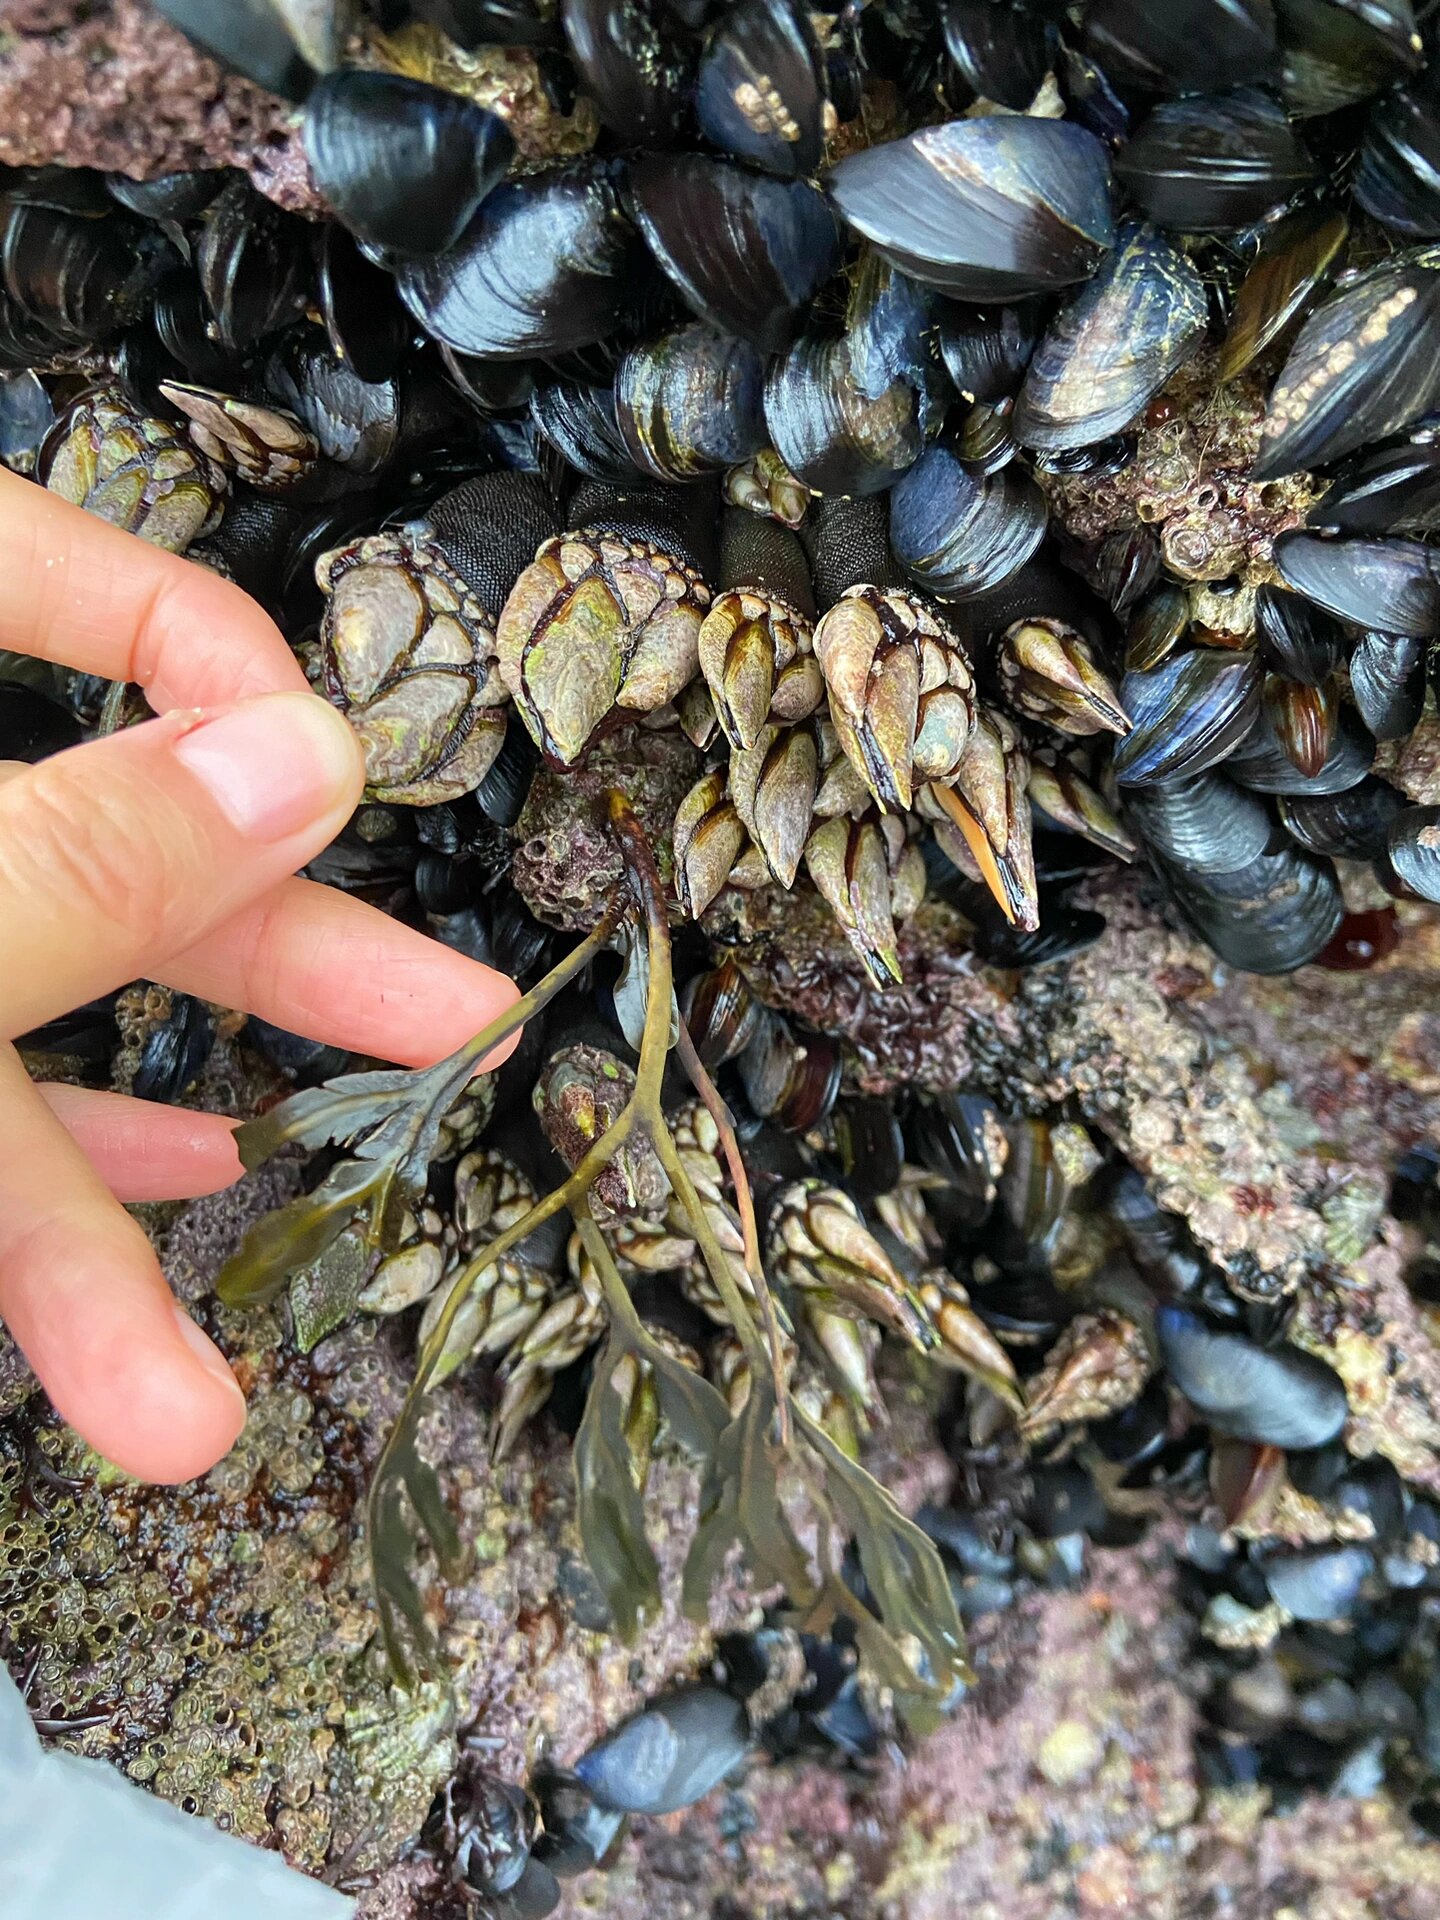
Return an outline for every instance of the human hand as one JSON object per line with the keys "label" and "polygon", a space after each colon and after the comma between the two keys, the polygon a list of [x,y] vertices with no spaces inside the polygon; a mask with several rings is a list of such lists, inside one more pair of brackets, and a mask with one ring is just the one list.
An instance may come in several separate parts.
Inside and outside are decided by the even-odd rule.
{"label": "human hand", "polygon": [[341,893],[292,876],[342,828],[363,792],[361,751],[343,718],[310,691],[286,641],[253,600],[209,571],[146,544],[0,470],[0,646],[143,687],[161,717],[30,766],[0,760],[0,1313],[58,1410],[104,1457],[143,1479],[173,1483],[202,1473],[228,1450],[245,1422],[243,1395],[219,1351],[170,1295],[146,1236],[119,1203],[191,1197],[223,1189],[242,1173],[229,1120],[104,1093],[32,1084],[10,1041],[45,1021],[142,976],[248,1012],[327,1043],[415,1066],[450,1053],[517,998],[513,983]]}

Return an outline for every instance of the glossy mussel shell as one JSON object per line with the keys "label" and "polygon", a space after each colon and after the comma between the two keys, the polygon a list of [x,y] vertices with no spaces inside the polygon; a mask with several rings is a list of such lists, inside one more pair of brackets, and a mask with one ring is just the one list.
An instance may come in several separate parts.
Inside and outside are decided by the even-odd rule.
{"label": "glossy mussel shell", "polygon": [[1201,648],[1173,654],[1153,669],[1125,674],[1119,689],[1120,703],[1133,722],[1131,732],[1116,746],[1113,765],[1117,779],[1124,785],[1143,786],[1203,772],[1223,761],[1250,732],[1260,708],[1262,673],[1254,653]]}
{"label": "glossy mussel shell", "polygon": [[841,217],[902,270],[967,300],[1001,300],[1075,283],[1092,274],[1114,241],[1107,158],[1099,140],[1070,122],[1008,115],[943,123],[848,157],[829,175],[828,192]]}
{"label": "glossy mussel shell", "polygon": [[624,444],[636,466],[656,478],[682,481],[747,458],[768,443],[763,408],[764,367],[760,354],[748,342],[696,323],[632,349],[622,358],[615,377],[615,416]]}
{"label": "glossy mussel shell", "polygon": [[1056,317],[1035,350],[1016,401],[1011,430],[1021,445],[1044,450],[1084,447],[1130,427],[1164,385],[1202,344],[1207,315],[1206,294],[1199,276],[1187,258],[1150,226],[1132,223],[1122,229],[1116,247],[1087,287]]}
{"label": "glossy mussel shell", "polygon": [[441,254],[402,262],[396,277],[403,301],[427,332],[462,354],[504,359],[553,354],[606,339],[614,331],[636,289],[636,270],[642,257],[635,234],[622,213],[615,171],[604,162],[586,162],[504,183],[489,194],[454,247]]}
{"label": "glossy mussel shell", "polygon": [[945,598],[964,599],[987,592],[1017,572],[1036,551],[1046,532],[1046,506],[1039,488],[1030,476],[1011,465],[992,475],[979,474],[944,445],[936,444],[895,484],[890,497],[890,537],[893,550],[912,582]]}
{"label": "glossy mussel shell", "polygon": [[1280,536],[1274,543],[1273,558],[1284,582],[1336,618],[1395,634],[1423,638],[1440,632],[1440,579],[1434,567],[1432,550],[1418,543],[1404,540],[1325,539],[1298,530]]}
{"label": "glossy mussel shell", "polygon": [[389,252],[422,254],[438,252],[457,241],[482,199],[505,175],[515,144],[504,120],[458,95],[399,74],[351,68],[325,75],[312,90],[306,105],[303,132],[306,153],[317,188],[341,222],[364,243]]}
{"label": "glossy mussel shell", "polygon": [[696,109],[701,130],[712,144],[778,176],[796,178],[812,173],[820,161],[823,137],[824,63],[804,0],[732,0],[716,23],[701,60],[696,91]]}
{"label": "glossy mussel shell", "polygon": [[1270,73],[1276,58],[1276,22],[1271,0],[1096,0],[1084,10],[1083,42],[1115,80],[1154,93],[1185,93],[1261,79]]}
{"label": "glossy mussel shell", "polygon": [[1184,232],[1228,231],[1246,227],[1315,178],[1315,166],[1279,104],[1256,89],[1240,88],[1224,94],[1190,96],[1160,103],[1139,126],[1116,159],[1115,175],[1147,217],[1162,227]]}
{"label": "glossy mussel shell", "polygon": [[633,163],[629,172],[629,204],[654,260],[697,316],[770,352],[783,347],[795,334],[801,310],[834,271],[840,256],[835,224],[822,196],[806,181],[787,181],[756,174],[733,163],[693,154],[648,156]]}
{"label": "glossy mussel shell", "polygon": [[1171,1379],[1201,1415],[1226,1434],[1258,1443],[1296,1449],[1320,1447],[1337,1437],[1349,1411],[1340,1376],[1320,1360],[1287,1343],[1266,1349],[1234,1331],[1217,1327],[1186,1308],[1166,1304],[1156,1311],[1156,1333]]}

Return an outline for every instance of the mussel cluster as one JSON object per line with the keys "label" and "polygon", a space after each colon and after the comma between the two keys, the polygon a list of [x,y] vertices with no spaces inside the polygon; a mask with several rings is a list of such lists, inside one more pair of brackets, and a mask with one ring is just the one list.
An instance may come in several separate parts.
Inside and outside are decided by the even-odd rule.
{"label": "mussel cluster", "polygon": [[[232,579],[269,609],[366,748],[368,803],[311,870],[529,983],[602,912],[620,868],[593,808],[607,788],[626,792],[672,886],[679,1004],[740,1125],[792,1395],[847,1456],[885,1419],[881,1334],[963,1377],[947,1423],[956,1456],[1008,1481],[995,1515],[928,1514],[966,1619],[1081,1563],[1084,1539],[1132,1539],[1164,1501],[1193,1503],[1188,1578],[1214,1658],[1217,1767],[1313,1780],[1390,1774],[1430,1808],[1440,1751],[1433,1649],[1440,1521],[1387,1464],[1346,1454],[1346,1383],[1290,1336],[1294,1295],[1217,1269],[1078,1116],[1014,1119],[972,1088],[885,1103],[848,1092],[840,1043],[767,1007],[724,938],[737,897],[818,892],[876,992],[901,982],[900,929],[931,887],[968,906],[978,958],[1013,969],[1065,959],[1104,928],[1068,891],[1098,863],[1148,859],[1164,902],[1232,968],[1365,965],[1395,932],[1385,898],[1440,900],[1440,815],[1388,779],[1440,673],[1440,25],[1410,0],[947,0],[728,0],[414,0],[369,6],[169,0],[160,9],[216,57],[292,100],[324,219],[282,213],[236,172],[133,179],[48,167],[0,173],[0,460],[76,503]],[[448,1279],[582,1157],[629,1098],[641,1022],[634,973],[606,956],[528,1028],[518,1056],[451,1114],[428,1192],[343,1304],[303,1309],[310,1340],[353,1310],[437,1326]],[[552,1222],[481,1273],[448,1328],[442,1371],[493,1379],[497,1459],[545,1404],[565,1423],[608,1316],[586,1247]],[[654,1155],[638,1134],[595,1182],[594,1215],[656,1341],[743,1408],[751,1363]],[[471,1890],[543,1913],[568,1823],[582,1864],[607,1851],[618,1790],[561,1780],[554,1816],[471,1768],[436,1805],[427,1838]],[[157,1098],[177,1097],[205,1067],[222,1011],[138,989],[36,1038]],[[94,681],[8,664],[0,698],[4,757],[39,758],[126,714]],[[675,1097],[666,1109],[710,1228],[748,1289],[738,1201],[710,1111]],[[867,1750],[851,1650],[816,1641],[790,1713],[849,1753]],[[520,138],[488,63],[518,46],[569,131],[563,161]],[[244,1037],[280,1073],[313,1085],[344,1063],[254,1019]],[[666,1423],[640,1366],[625,1376],[624,1430],[641,1482]]]}

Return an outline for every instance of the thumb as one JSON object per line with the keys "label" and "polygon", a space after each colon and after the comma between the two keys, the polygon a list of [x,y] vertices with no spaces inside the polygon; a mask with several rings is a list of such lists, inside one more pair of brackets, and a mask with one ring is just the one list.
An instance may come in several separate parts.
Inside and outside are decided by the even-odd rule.
{"label": "thumb", "polygon": [[343,826],[362,794],[364,773],[361,750],[344,718],[316,695],[280,693],[223,708],[182,710],[46,760],[0,785],[0,1033],[11,1038],[138,975],[189,945],[314,856]]}

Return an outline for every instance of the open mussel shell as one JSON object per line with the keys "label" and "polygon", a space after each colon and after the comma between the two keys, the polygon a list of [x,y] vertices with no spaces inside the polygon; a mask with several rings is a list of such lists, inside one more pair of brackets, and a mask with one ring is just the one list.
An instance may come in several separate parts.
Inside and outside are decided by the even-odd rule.
{"label": "open mussel shell", "polygon": [[1340,623],[1301,595],[1266,583],[1257,590],[1255,605],[1257,641],[1261,658],[1268,666],[1307,686],[1318,686],[1325,682],[1344,658],[1349,644]]}
{"label": "open mussel shell", "polygon": [[667,0],[561,0],[560,13],[568,45],[586,92],[594,99],[603,122],[629,146],[664,145],[678,133],[687,112],[696,50]]}
{"label": "open mussel shell", "polygon": [[1051,68],[1059,45],[1056,27],[1039,8],[1019,8],[995,4],[995,0],[949,0],[942,19],[945,48],[960,77],[973,96],[1021,112],[1031,103]]}
{"label": "open mussel shell", "polygon": [[455,244],[484,196],[503,178],[514,152],[514,141],[503,119],[461,96],[400,74],[351,68],[325,75],[312,90],[306,105],[302,139],[315,184],[337,218],[363,243],[387,253],[430,254]]}
{"label": "open mussel shell", "polygon": [[1315,854],[1355,860],[1374,860],[1384,854],[1390,825],[1405,808],[1405,799],[1396,789],[1377,777],[1369,774],[1352,787],[1331,795],[1281,795],[1275,802],[1282,825],[1299,844]]}
{"label": "open mussel shell", "polygon": [[771,443],[791,473],[815,492],[866,495],[885,490],[918,459],[925,443],[920,394],[905,378],[866,365],[863,344],[854,335],[806,335],[772,363],[765,385],[764,410]]}
{"label": "open mussel shell", "polygon": [[1267,78],[1276,62],[1276,27],[1272,0],[1169,0],[1162,6],[1151,0],[1097,0],[1084,10],[1084,45],[1118,81],[1152,93],[1187,93]]}
{"label": "open mussel shell", "polygon": [[1329,299],[1305,322],[1273,387],[1253,477],[1262,480],[1329,463],[1400,430],[1429,411],[1440,397],[1440,249],[1430,248],[1403,253],[1371,269]]}
{"label": "open mussel shell", "polygon": [[938,339],[943,364],[958,393],[978,403],[994,403],[1014,396],[1043,329],[1040,301],[1029,301],[1006,307],[982,308],[945,304],[939,316]]}
{"label": "open mussel shell", "polygon": [[1145,786],[1203,772],[1227,758],[1250,731],[1259,712],[1262,674],[1256,654],[1203,648],[1173,654],[1152,670],[1126,673],[1119,688],[1121,705],[1132,721],[1132,731],[1116,746],[1113,764],[1117,780],[1127,786]]}
{"label": "open mussel shell", "polygon": [[1016,402],[1012,429],[1020,445],[1045,450],[1082,447],[1120,432],[1139,418],[1155,395],[1203,343],[1208,306],[1203,284],[1189,260],[1150,226],[1131,222],[1122,229],[1115,249],[1086,288],[1056,317],[1036,348]]}
{"label": "open mussel shell", "polygon": [[1315,177],[1315,166],[1279,104],[1255,88],[1239,88],[1224,94],[1196,95],[1160,103],[1138,127],[1115,161],[1116,177],[1147,217],[1162,227],[1185,232],[1233,231],[1247,226],[1300,190]]}
{"label": "open mussel shell", "polygon": [[1273,712],[1264,702],[1251,731],[1228,758],[1226,772],[1245,787],[1262,793],[1319,795],[1337,793],[1357,784],[1369,772],[1374,760],[1374,741],[1349,708],[1341,709],[1323,762],[1311,771],[1301,771],[1276,729]]}
{"label": "open mussel shell", "polygon": [[1095,271],[1114,240],[1107,156],[1099,140],[1070,122],[1006,115],[944,123],[847,157],[830,174],[827,190],[842,218],[904,272],[970,301],[1004,300],[1082,281]]}
{"label": "open mussel shell", "polygon": [[1308,524],[1319,530],[1351,534],[1428,533],[1440,528],[1440,442],[1416,439],[1359,453],[1336,473],[1329,487],[1309,513]]}
{"label": "open mussel shell", "polygon": [[1218,368],[1221,382],[1232,380],[1278,340],[1312,302],[1335,269],[1349,235],[1349,222],[1343,214],[1323,205],[1299,207],[1273,224],[1236,294]]}
{"label": "open mussel shell", "polygon": [[396,281],[405,304],[425,330],[460,353],[501,359],[546,356],[599,342],[612,335],[633,296],[640,251],[635,234],[622,213],[615,169],[605,162],[584,162],[504,183],[486,196],[457,245],[442,254],[403,261]]}
{"label": "open mussel shell", "polygon": [[1265,851],[1271,839],[1272,825],[1265,803],[1215,770],[1126,791],[1126,815],[1150,847],[1172,865],[1201,873],[1231,871],[1249,865]]}
{"label": "open mussel shell", "polygon": [[530,399],[530,416],[536,430],[575,471],[597,480],[623,482],[637,478],[638,470],[617,421],[614,383],[594,385],[564,381],[536,388]]}
{"label": "open mussel shell", "polygon": [[751,343],[696,323],[628,350],[617,368],[614,385],[616,422],[626,449],[637,468],[658,479],[684,481],[750,457],[768,443],[764,411],[764,362]]}
{"label": "open mussel shell", "polygon": [[636,221],[656,262],[697,316],[770,352],[780,349],[794,336],[800,310],[831,275],[839,261],[839,243],[834,222],[822,196],[806,181],[782,181],[700,154],[648,156],[633,163],[629,172],[629,200]]}
{"label": "open mussel shell", "polygon": [[1440,808],[1415,806],[1403,809],[1391,823],[1388,832],[1388,849],[1391,865],[1401,880],[1423,899],[1440,902]]}
{"label": "open mussel shell", "polygon": [[305,305],[308,256],[303,225],[255,193],[243,177],[235,176],[200,217],[200,231],[195,251],[196,270],[221,346],[248,352],[256,342],[296,318]]}
{"label": "open mussel shell", "polygon": [[1429,647],[1427,640],[1384,633],[1365,634],[1356,645],[1350,661],[1350,688],[1356,707],[1371,734],[1378,740],[1400,739],[1408,735],[1419,721],[1426,698],[1426,660]]}
{"label": "open mussel shell", "polygon": [[1403,540],[1326,539],[1298,530],[1281,535],[1273,544],[1274,563],[1286,584],[1337,618],[1398,635],[1425,638],[1440,632],[1440,583],[1429,547]]}
{"label": "open mussel shell", "polygon": [[1281,86],[1287,107],[1301,117],[1329,114],[1397,82],[1422,64],[1423,50],[1410,0],[1275,0],[1281,46]]}
{"label": "open mussel shell", "polygon": [[959,459],[947,446],[936,444],[896,483],[891,493],[890,537],[892,549],[912,581],[946,599],[964,599],[989,591],[1018,571],[1042,543],[1046,525],[1046,505],[1037,483],[1020,469],[1008,466],[998,473],[982,474]]}
{"label": "open mussel shell", "polygon": [[696,109],[701,131],[712,144],[781,177],[796,178],[813,173],[822,156],[825,65],[802,0],[735,0],[715,26],[701,59],[696,90]]}

